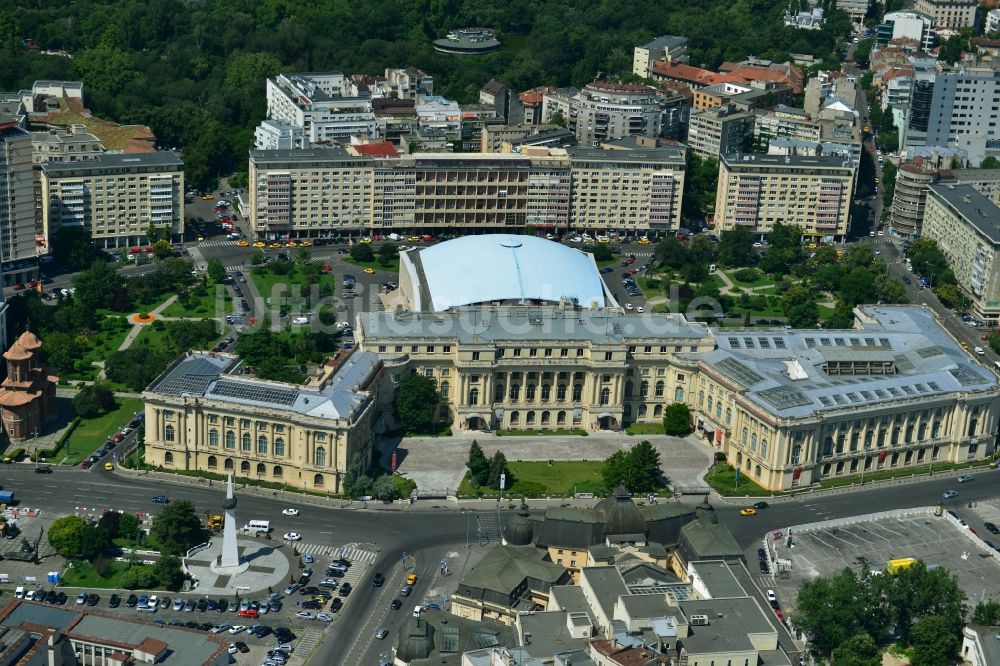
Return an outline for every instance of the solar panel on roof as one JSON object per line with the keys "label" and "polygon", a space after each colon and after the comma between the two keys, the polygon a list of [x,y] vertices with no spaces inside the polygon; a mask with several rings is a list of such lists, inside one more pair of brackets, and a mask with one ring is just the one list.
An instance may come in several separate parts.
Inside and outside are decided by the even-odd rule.
{"label": "solar panel on roof", "polygon": [[796,388],[788,386],[780,386],[760,391],[759,396],[766,401],[778,409],[786,409],[799,406],[803,406],[812,404],[812,400]]}
{"label": "solar panel on roof", "polygon": [[831,346],[831,340],[828,338],[821,338],[820,341],[821,346]]}
{"label": "solar panel on roof", "polygon": [[836,403],[841,405],[846,403],[846,400],[844,396],[840,394],[834,394],[833,397]]}
{"label": "solar panel on roof", "polygon": [[897,388],[895,387],[888,387],[887,389],[890,394],[895,397],[898,397],[902,395],[901,391]]}
{"label": "solar panel on roof", "polygon": [[824,406],[832,406],[832,402],[829,397],[825,396],[820,396],[819,399]]}
{"label": "solar panel on roof", "polygon": [[729,337],[728,340],[729,343],[731,348],[739,349],[740,347],[740,343],[738,338],[734,337]]}
{"label": "solar panel on roof", "polygon": [[807,348],[812,348],[816,346],[815,343],[815,339],[813,338],[804,338],[804,342]]}
{"label": "solar panel on roof", "polygon": [[914,387],[918,392],[922,393],[927,392],[927,388],[924,384],[920,383],[918,383],[914,385]]}
{"label": "solar panel on roof", "polygon": [[958,381],[961,386],[968,386],[988,383],[987,379],[967,368],[963,366],[949,369],[949,373]]}
{"label": "solar panel on roof", "polygon": [[909,385],[902,385],[901,388],[905,394],[910,395],[914,395],[915,391],[913,387]]}
{"label": "solar panel on roof", "polygon": [[876,388],[875,393],[879,398],[886,398],[890,397],[888,393],[885,390],[881,389],[877,389]]}
{"label": "solar panel on roof", "polygon": [[846,342],[844,338],[838,337],[839,338],[835,338],[835,342],[836,346],[846,346]]}
{"label": "solar panel on roof", "polygon": [[776,349],[786,349],[785,339],[779,338],[774,338],[773,341]]}
{"label": "solar panel on roof", "polygon": [[290,406],[294,403],[298,394],[297,390],[293,388],[284,388],[253,383],[224,380],[219,380],[210,393],[214,395],[250,401]]}
{"label": "solar panel on roof", "polygon": [[935,346],[926,347],[916,350],[916,353],[923,358],[929,358],[940,355],[944,352],[939,348],[940,347]]}
{"label": "solar panel on roof", "polygon": [[457,627],[442,627],[438,633],[438,637],[440,641],[439,648],[440,652],[446,652],[453,653],[459,651],[459,631]]}
{"label": "solar panel on roof", "polygon": [[770,342],[768,338],[763,337],[759,337],[757,340],[759,345],[761,349],[770,349]]}
{"label": "solar panel on roof", "polygon": [[853,402],[861,402],[860,398],[857,393],[852,392],[848,392],[846,395],[848,399],[849,399]]}
{"label": "solar panel on roof", "polygon": [[891,346],[890,342],[888,338],[879,338],[879,345],[886,348],[891,348]]}
{"label": "solar panel on roof", "polygon": [[731,358],[725,358],[718,362],[715,367],[723,372],[739,383],[748,388],[756,384],[761,382],[764,378],[750,368],[736,360]]}
{"label": "solar panel on roof", "polygon": [[860,338],[852,337],[850,340],[852,346],[860,346],[861,344]]}
{"label": "solar panel on roof", "polygon": [[745,346],[749,349],[754,349],[755,347],[754,341],[753,338],[749,337],[745,337],[743,340]]}
{"label": "solar panel on roof", "polygon": [[940,386],[937,382],[929,381],[927,384],[930,389],[935,391],[939,391],[941,390]]}
{"label": "solar panel on roof", "polygon": [[874,400],[875,396],[872,392],[864,390],[860,392],[862,393],[861,394],[865,399],[870,400]]}
{"label": "solar panel on roof", "polygon": [[873,338],[865,338],[865,344],[868,346],[875,346],[875,339]]}

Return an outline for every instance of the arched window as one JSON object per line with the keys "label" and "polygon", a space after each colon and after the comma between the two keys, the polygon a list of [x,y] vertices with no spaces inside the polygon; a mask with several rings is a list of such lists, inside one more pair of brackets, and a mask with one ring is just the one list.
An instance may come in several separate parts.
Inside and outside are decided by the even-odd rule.
{"label": "arched window", "polygon": [[661,399],[664,395],[665,384],[662,380],[658,380],[655,385],[655,391],[654,396]]}
{"label": "arched window", "polygon": [[247,461],[242,461],[241,463],[240,470],[241,474],[249,475],[250,471],[250,463]]}
{"label": "arched window", "polygon": [[751,434],[751,451],[756,453],[758,440],[756,433]]}
{"label": "arched window", "polygon": [[440,387],[440,394],[443,399],[447,399],[449,394],[449,382],[446,380],[441,382]]}
{"label": "arched window", "polygon": [[714,405],[714,399],[712,396],[708,396],[707,403],[707,410],[710,414],[712,410]]}
{"label": "arched window", "polygon": [[768,443],[766,439],[762,439],[761,444],[761,456],[766,458],[768,454]]}
{"label": "arched window", "polygon": [[732,410],[729,408],[727,408],[725,414],[725,421],[726,425],[730,425],[732,420]]}
{"label": "arched window", "polygon": [[323,474],[315,474],[314,476],[313,483],[315,487],[322,487],[324,484]]}
{"label": "arched window", "polygon": [[833,456],[834,441],[832,436],[827,436],[824,440],[821,453],[822,456]]}
{"label": "arched window", "polygon": [[700,407],[703,403],[704,405],[705,394],[703,390],[698,392],[698,404]]}
{"label": "arched window", "polygon": [[526,386],[526,394],[525,401],[535,401],[536,387],[533,383]]}
{"label": "arched window", "polygon": [[515,410],[511,412],[510,417],[510,422],[512,426],[519,424],[520,420],[520,416],[519,412]]}
{"label": "arched window", "polygon": [[173,454],[170,452],[166,452],[164,456],[164,460],[165,464],[173,464]]}
{"label": "arched window", "polygon": [[227,458],[224,463],[224,469],[230,471],[234,470],[234,462],[231,458]]}
{"label": "arched window", "polygon": [[216,468],[217,466],[217,460],[216,456],[209,456],[207,460],[208,467],[212,469]]}
{"label": "arched window", "polygon": [[230,449],[235,449],[235,433],[231,430],[227,430],[225,436],[225,448]]}
{"label": "arched window", "polygon": [[795,444],[792,449],[792,459],[791,461],[793,465],[797,465],[800,461],[801,451],[801,444]]}
{"label": "arched window", "polygon": [[268,444],[266,436],[260,435],[257,440],[257,454],[266,454],[268,449]]}
{"label": "arched window", "polygon": [[556,421],[557,425],[561,425],[565,423],[566,419],[566,411],[559,411],[557,414]]}
{"label": "arched window", "polygon": [[274,441],[274,447],[273,452],[275,456],[285,456],[285,443],[282,437],[276,437]]}
{"label": "arched window", "polygon": [[258,463],[256,468],[256,472],[258,476],[262,476],[266,475],[266,466],[262,463]]}
{"label": "arched window", "polygon": [[548,411],[543,411],[541,414],[541,418],[540,420],[541,424],[545,425],[550,423],[550,412]]}
{"label": "arched window", "polygon": [[468,404],[473,405],[477,405],[479,400],[479,389],[474,387],[469,390],[469,395]]}
{"label": "arched window", "polygon": [[638,418],[642,419],[643,418],[647,415],[647,405],[643,404],[639,406],[638,413]]}
{"label": "arched window", "polygon": [[748,445],[749,435],[749,431],[747,427],[742,428],[742,434],[741,438],[744,445]]}
{"label": "arched window", "polygon": [[551,391],[551,387],[547,384],[543,384],[541,390],[541,401],[546,402],[550,400]]}
{"label": "arched window", "polygon": [[520,386],[515,384],[510,387],[510,400],[515,401],[519,400],[520,392]]}
{"label": "arched window", "polygon": [[218,430],[213,428],[209,430],[209,445],[213,447],[217,447],[219,443],[219,434]]}
{"label": "arched window", "polygon": [[583,388],[581,384],[575,384],[573,387],[573,392],[572,399],[575,403],[581,401],[582,397],[582,390]]}
{"label": "arched window", "polygon": [[607,387],[603,387],[600,392],[600,405],[608,405],[610,402],[610,389]]}
{"label": "arched window", "polygon": [[502,384],[497,384],[495,391],[495,397],[494,402],[501,402],[504,400],[505,390],[505,386]]}
{"label": "arched window", "polygon": [[738,466],[742,464],[743,460],[743,455],[741,452],[737,452],[737,464]]}
{"label": "arched window", "polygon": [[640,384],[639,393],[640,397],[646,397],[648,394],[649,382],[643,379]]}
{"label": "arched window", "polygon": [[661,417],[662,415],[662,405],[657,404],[654,408],[654,414],[653,412],[654,417]]}
{"label": "arched window", "polygon": [[164,428],[164,441],[169,442],[175,442],[175,430],[173,425],[167,424]]}
{"label": "arched window", "polygon": [[755,476],[758,478],[762,477],[761,476],[761,466],[756,464],[755,469]]}
{"label": "arched window", "polygon": [[533,425],[535,422],[535,412],[533,411],[529,411],[526,415],[526,424],[529,425]]}
{"label": "arched window", "polygon": [[314,458],[314,466],[326,466],[326,452],[324,447],[320,446],[315,449]]}
{"label": "arched window", "polygon": [[674,395],[674,402],[684,402],[684,389],[681,387],[676,387]]}
{"label": "arched window", "polygon": [[722,414],[722,401],[721,399],[717,401],[716,408],[716,418],[721,418]]}
{"label": "arched window", "polygon": [[629,381],[625,383],[624,390],[624,396],[627,398],[631,397],[633,392],[633,382]]}
{"label": "arched window", "polygon": [[276,478],[282,478],[283,476],[283,471],[281,466],[274,466],[273,471],[273,477]]}
{"label": "arched window", "polygon": [[557,390],[556,401],[562,402],[566,400],[566,385],[562,384],[557,385]]}
{"label": "arched window", "polygon": [[242,451],[249,452],[251,449],[251,437],[249,433],[244,433],[241,438],[241,447]]}

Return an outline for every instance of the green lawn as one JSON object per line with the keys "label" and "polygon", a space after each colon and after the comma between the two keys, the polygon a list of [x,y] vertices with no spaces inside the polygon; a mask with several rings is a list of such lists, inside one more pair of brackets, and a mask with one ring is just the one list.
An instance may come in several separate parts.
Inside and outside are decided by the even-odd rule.
{"label": "green lawn", "polygon": [[375,260],[368,262],[357,261],[349,256],[345,256],[341,259],[346,263],[356,266],[362,269],[367,268],[371,268],[377,271],[388,272],[398,276],[399,264],[399,258],[394,258],[386,264],[384,264],[378,260],[377,255]]}
{"label": "green lawn", "polygon": [[204,294],[194,296],[189,306],[179,299],[175,301],[160,313],[163,317],[194,318],[201,318],[206,317],[219,318],[233,311],[233,303],[232,298],[224,285],[210,285]]}
{"label": "green lawn", "polygon": [[632,423],[626,427],[626,433],[629,435],[637,435],[656,434],[660,435],[665,434],[663,424],[662,422],[656,422],[654,423]]}
{"label": "green lawn", "polygon": [[[293,271],[287,275],[280,275],[270,272],[266,267],[254,267],[250,272],[250,277],[253,281],[261,297],[266,300],[276,298],[298,296],[300,287],[308,284],[297,264]],[[336,286],[331,275],[325,273],[320,275],[317,285],[325,283],[331,285],[335,290]]]}
{"label": "green lawn", "polygon": [[725,463],[717,463],[711,467],[705,477],[705,482],[721,495],[726,496],[769,496],[775,494],[757,484],[741,472],[737,484],[736,477],[736,469]]}
{"label": "green lawn", "polygon": [[635,281],[643,293],[644,297],[648,299],[652,297],[656,297],[664,295],[664,288],[666,281],[660,277],[653,277],[641,276]]}
{"label": "green lawn", "polygon": [[[503,494],[507,496],[543,496],[547,495],[564,496],[571,495],[575,492],[592,492],[599,496],[607,493],[600,473],[604,461],[568,461],[540,462],[513,461],[507,463],[515,482]],[[470,486],[466,475],[458,491],[459,495],[477,495],[477,491]],[[481,495],[496,496],[498,491],[490,489],[482,489]]]}
{"label": "green lawn", "polygon": [[142,411],[143,407],[143,400],[136,398],[117,397],[118,409],[91,419],[82,419],[68,440],[63,452],[65,456],[63,463],[71,465],[76,465],[95,451],[111,435],[130,420],[135,413]]}
{"label": "green lawn", "polygon": [[[130,568],[126,562],[109,561],[106,577],[99,576],[90,563],[85,561],[81,562],[75,561],[72,566],[64,570],[61,581],[59,586],[72,587],[80,587],[100,589],[121,589],[121,577]],[[135,565],[151,572],[154,565]]]}
{"label": "green lawn", "polygon": [[118,349],[131,329],[131,326],[127,326],[120,330],[110,331],[102,331],[87,337],[88,345],[87,349],[78,365],[86,370],[64,374],[66,379],[74,379],[93,380],[97,377],[98,369],[92,362],[104,360],[110,354]]}

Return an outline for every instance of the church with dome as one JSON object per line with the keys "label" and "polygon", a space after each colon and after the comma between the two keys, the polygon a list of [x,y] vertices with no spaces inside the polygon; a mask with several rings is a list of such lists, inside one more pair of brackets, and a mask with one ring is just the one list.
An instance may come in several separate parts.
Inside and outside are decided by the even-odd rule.
{"label": "church with dome", "polygon": [[7,376],[0,385],[0,421],[6,434],[10,440],[25,439],[39,433],[47,421],[56,412],[56,387],[58,380],[54,369],[43,366],[40,353],[43,342],[31,331],[24,331],[3,355],[7,368]]}

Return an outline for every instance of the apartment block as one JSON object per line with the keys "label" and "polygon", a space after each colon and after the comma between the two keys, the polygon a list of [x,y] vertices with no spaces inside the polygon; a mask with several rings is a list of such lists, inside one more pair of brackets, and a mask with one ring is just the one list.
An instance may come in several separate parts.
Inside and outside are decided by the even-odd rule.
{"label": "apartment block", "polygon": [[836,0],[836,7],[848,14],[853,21],[859,22],[865,17],[872,0]]}
{"label": "apartment block", "polygon": [[0,257],[3,285],[21,284],[37,279],[38,271],[35,213],[35,194],[32,170],[32,138],[30,133],[17,126],[15,121],[0,122]]}
{"label": "apartment block", "polygon": [[659,91],[652,86],[629,84],[620,84],[597,81],[584,87],[580,94],[579,109],[576,121],[576,133],[578,144],[582,146],[596,146],[603,142],[634,135],[659,136],[661,128],[661,103]]}
{"label": "apartment block", "polygon": [[933,29],[933,22],[931,18],[920,13],[909,11],[897,11],[888,13],[883,18],[883,22],[878,26],[876,38],[877,43],[881,45],[887,44],[894,40],[901,39],[911,40],[919,45],[921,49],[929,52],[934,46],[936,39]]}
{"label": "apartment block", "polygon": [[915,11],[930,18],[935,30],[942,30],[946,29],[957,30],[961,28],[974,27],[976,23],[976,14],[979,3],[974,0],[916,0],[914,7]]}
{"label": "apartment block", "polygon": [[891,210],[891,225],[893,230],[904,238],[915,239],[920,236],[925,214],[928,187],[939,180],[939,172],[935,169],[924,169],[921,164],[905,163],[898,168]]}
{"label": "apartment block", "polygon": [[49,162],[71,162],[92,160],[101,156],[105,151],[103,144],[96,136],[88,132],[86,126],[77,124],[69,127],[52,128],[46,131],[36,131],[31,133],[32,153],[32,161],[35,165]]}
{"label": "apartment block", "polygon": [[689,120],[687,144],[693,152],[704,157],[716,159],[722,154],[735,153],[743,151],[745,142],[753,136],[754,114],[738,111],[731,105],[697,111],[691,114]]}
{"label": "apartment block", "polygon": [[299,151],[251,151],[248,220],[259,238],[315,238],[367,230],[459,230],[469,232],[516,229],[528,225],[564,232],[572,222],[577,228],[635,230],[666,229],[679,227],[685,163],[683,150],[673,146],[624,150],[550,148],[521,144],[517,153],[418,153],[393,157],[359,154],[337,147]]}
{"label": "apartment block", "polygon": [[995,323],[1000,316],[1000,209],[998,205],[969,185],[954,185],[941,183],[928,186],[928,190],[922,235],[936,241],[946,257],[959,285],[971,299],[976,317]]}
{"label": "apartment block", "polygon": [[633,74],[642,77],[649,77],[652,64],[659,59],[671,62],[689,63],[688,50],[688,39],[683,37],[668,35],[662,35],[644,44],[634,48],[633,67]]}
{"label": "apartment block", "polygon": [[283,120],[264,119],[255,130],[255,148],[259,150],[300,149],[309,148],[309,143],[302,127]]}
{"label": "apartment block", "polygon": [[721,158],[715,214],[717,229],[731,229],[741,226],[756,234],[767,234],[777,222],[799,226],[806,237],[842,239],[848,232],[853,186],[857,169],[850,159],[839,155],[812,156],[727,154]]}
{"label": "apartment block", "polygon": [[322,73],[290,73],[267,79],[266,85],[267,105],[267,118],[274,120],[284,121],[303,130],[308,141],[312,144],[349,140],[351,136],[371,136],[375,134],[376,126],[370,93],[358,91],[356,95],[350,82],[341,72]]}
{"label": "apartment block", "polygon": [[385,73],[386,83],[396,97],[416,100],[424,96],[430,96],[434,94],[433,85],[433,76],[413,66],[404,68],[386,68]]}
{"label": "apartment block", "polygon": [[753,129],[755,143],[765,149],[772,138],[785,137],[799,140],[810,141],[820,141],[822,137],[822,126],[802,109],[780,105],[773,110],[757,112]]}
{"label": "apartment block", "polygon": [[63,226],[82,226],[90,231],[95,244],[107,248],[148,244],[147,231],[150,226],[169,229],[172,237],[178,237],[183,233],[184,213],[184,186],[183,163],[176,153],[167,151],[153,153],[131,154],[105,154],[96,160],[71,163],[49,163],[41,165],[42,219],[46,235]]}
{"label": "apartment block", "polygon": [[996,109],[1000,107],[1000,66],[983,64],[959,68],[955,71],[938,73],[934,80],[927,127],[926,146],[946,146],[966,137],[1000,137],[1000,117]]}
{"label": "apartment block", "polygon": [[984,27],[984,32],[987,36],[993,33],[1000,32],[1000,8],[992,9],[987,12]]}

